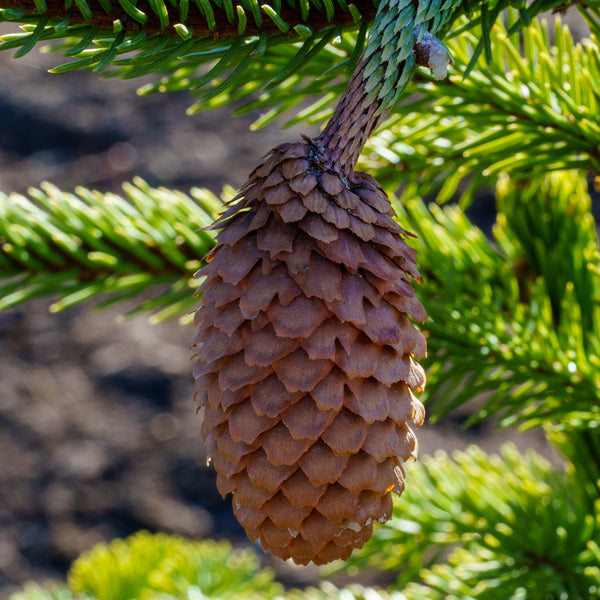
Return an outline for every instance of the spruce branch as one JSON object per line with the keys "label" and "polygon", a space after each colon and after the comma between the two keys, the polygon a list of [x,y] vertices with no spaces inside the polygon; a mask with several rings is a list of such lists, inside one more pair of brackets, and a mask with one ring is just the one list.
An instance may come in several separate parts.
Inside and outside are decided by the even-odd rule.
{"label": "spruce branch", "polygon": [[10,9],[13,15],[28,19],[43,17],[52,21],[61,21],[68,19],[70,25],[92,25],[100,30],[114,32],[116,22],[119,29],[134,34],[144,31],[147,37],[156,34],[173,37],[180,35],[182,25],[195,38],[210,38],[220,40],[231,37],[286,33],[298,26],[311,28],[316,31],[327,28],[334,24],[343,27],[362,21],[371,22],[376,14],[377,4],[369,0],[356,0],[351,7],[344,1],[322,1],[306,0],[298,6],[293,3],[260,4],[255,0],[234,3],[230,0],[207,0],[201,2],[153,0],[134,3],[124,0],[91,3],[85,0],[72,4],[61,0],[0,0],[0,9]]}
{"label": "spruce branch", "polygon": [[[93,25],[71,25],[68,18],[61,21],[50,21],[46,18],[25,18],[19,13],[13,17],[7,16],[7,10],[1,12],[5,20],[30,21],[22,25],[23,32],[0,37],[0,50],[16,49],[15,57],[22,57],[39,42],[50,42],[46,50],[62,52],[70,60],[51,69],[56,74],[78,69],[91,69],[112,77],[135,78],[155,73],[163,74],[162,78],[141,88],[140,93],[165,92],[185,90],[199,98],[190,112],[243,100],[247,103],[256,99],[258,91],[276,89],[286,98],[293,97],[295,105],[306,91],[303,86],[315,78],[319,79],[313,93],[322,94],[339,75],[347,76],[357,63],[366,38],[366,21],[361,26],[352,24],[347,27],[334,23],[320,29],[301,24],[293,30],[279,23],[285,31],[255,35],[242,34],[231,37],[194,37],[193,31],[182,24],[177,24],[176,36],[161,34],[148,35],[144,29],[136,34],[125,31],[118,23],[113,30],[105,30]],[[276,94],[272,104],[276,104],[283,96]]]}
{"label": "spruce branch", "polygon": [[[58,296],[50,309],[57,311],[93,298],[104,297],[98,307],[136,298],[139,304],[128,314],[151,310],[155,313],[153,321],[188,313],[193,307],[192,287],[188,282],[213,243],[212,237],[200,229],[211,223],[216,212],[222,209],[222,201],[205,190],[192,190],[193,199],[183,194],[163,189],[153,189],[139,179],[133,184],[125,184],[125,198],[78,188],[75,194],[66,193],[49,184],[43,184],[41,190],[30,189],[30,197],[0,194],[0,310],[43,296]],[[141,293],[158,285],[162,286],[161,294],[149,299],[140,299]]]}
{"label": "spruce branch", "polygon": [[481,231],[471,225],[458,207],[442,209],[434,205],[430,213],[420,201],[407,201],[406,208],[397,206],[402,221],[418,234],[417,245],[426,284],[419,291],[430,317],[422,327],[429,332],[428,389],[433,402],[429,411],[435,419],[477,396],[481,402],[467,423],[471,424],[495,414],[501,416],[500,426],[519,424],[529,427],[560,421],[575,429],[595,426],[600,419],[600,403],[598,369],[600,362],[600,284],[597,242],[585,180],[571,173],[557,173],[545,180],[535,180],[525,191],[522,184],[509,184],[506,180],[498,188],[499,206],[511,207],[510,219],[501,212],[494,232],[499,249],[493,248]]}
{"label": "spruce branch", "polygon": [[68,574],[68,586],[74,594],[100,600],[127,600],[131,598],[144,598],[159,597],[167,599],[194,597],[195,590],[205,596],[223,598],[271,596],[281,591],[281,586],[274,581],[274,573],[270,570],[260,570],[257,556],[251,549],[235,551],[227,541],[218,542],[210,540],[190,541],[174,535],[154,534],[142,531],[124,540],[118,539],[108,544],[98,544],[90,551],[80,556],[72,565]]}
{"label": "spruce branch", "polygon": [[[165,73],[165,78],[156,85],[147,86],[142,93],[185,89],[200,97],[195,110],[216,96],[221,96],[221,103],[243,98],[268,85],[272,87],[286,83],[287,94],[299,73],[302,80],[328,72],[321,84],[326,84],[339,75],[352,72],[364,44],[367,23],[375,16],[376,6],[369,0],[348,4],[343,0],[308,0],[260,5],[254,0],[233,3],[229,0],[204,0],[188,5],[187,1],[165,3],[161,0],[138,4],[126,1],[89,4],[84,0],[76,2],[43,1],[16,3],[12,0],[0,0],[0,21],[19,23],[24,31],[0,37],[0,50],[16,50],[15,57],[22,57],[39,43],[46,43],[45,50],[61,51],[70,60],[51,70],[56,73],[77,69],[89,69],[124,78],[140,77],[152,73]],[[309,65],[325,48],[329,50],[326,63],[320,62],[304,73]],[[345,44],[332,43],[342,36],[346,37]],[[362,26],[359,36],[347,34]],[[232,94],[232,98],[225,100],[226,93]],[[353,47],[348,52],[348,39]]]}
{"label": "spruce branch", "polygon": [[404,186],[408,196],[436,194],[438,201],[448,200],[461,188],[462,203],[469,203],[475,191],[486,185],[492,188],[499,174],[505,172],[514,177],[532,178],[552,170],[577,168],[600,172],[600,156],[598,142],[600,136],[600,50],[596,36],[575,44],[566,26],[557,18],[554,30],[554,45],[549,44],[550,34],[547,24],[536,22],[522,32],[523,51],[518,34],[507,34],[518,19],[517,12],[509,13],[506,24],[497,23],[491,32],[492,57],[488,64],[482,55],[468,77],[464,77],[479,40],[479,34],[467,32],[447,41],[454,58],[453,72],[447,81],[433,82],[427,74],[411,85],[408,91],[420,93],[418,98],[401,106],[376,136],[370,139],[363,164],[378,172],[378,177],[390,187]]}
{"label": "spruce branch", "polygon": [[455,452],[451,458],[441,451],[407,469],[411,484],[394,506],[394,519],[378,529],[362,551],[350,558],[343,568],[356,570],[376,567],[400,573],[395,587],[402,589],[409,582],[423,578],[424,585],[411,584],[403,590],[406,597],[413,600],[524,598],[550,597],[590,598],[600,581],[600,570],[598,566],[599,506],[586,498],[576,474],[553,469],[545,459],[531,450],[522,456],[513,444],[505,444],[498,455],[487,455],[474,445],[464,452]]}
{"label": "spruce branch", "polygon": [[133,597],[166,599],[201,597],[298,600],[388,600],[404,598],[411,600],[494,600],[498,598],[540,597],[593,598],[600,582],[599,560],[600,510],[596,495],[588,496],[578,472],[570,467],[554,468],[533,450],[522,455],[512,443],[502,446],[498,455],[489,455],[474,446],[451,457],[442,451],[409,466],[408,475],[413,483],[394,504],[394,519],[377,528],[372,539],[342,567],[346,570],[377,568],[397,573],[397,579],[388,592],[354,585],[339,589],[327,582],[320,589],[308,588],[283,592],[270,569],[261,569],[253,549],[234,550],[228,542],[190,541],[174,536],[141,532],[126,539],[98,545],[74,561],[68,576],[68,585],[45,589],[30,584],[12,600],[68,600],[82,594],[96,600],[126,600]]}
{"label": "spruce branch", "polygon": [[[54,0],[0,0],[0,21],[20,23],[24,32],[0,37],[0,49],[14,49],[16,57],[22,57],[39,43],[46,43],[45,49],[61,52],[70,59],[51,70],[57,73],[78,69],[89,69],[117,77],[133,78],[155,73],[163,74],[162,80],[142,87],[141,93],[187,90],[199,98],[190,111],[235,103],[242,113],[257,107],[268,112],[256,125],[263,125],[282,112],[290,110],[306,97],[315,99],[317,103],[297,118],[322,121],[329,114],[327,110],[343,89],[362,52],[377,3],[367,0],[348,3],[344,0],[303,0],[297,3],[290,0],[259,5],[256,0],[199,0],[191,4],[186,0],[177,0],[134,3],[124,0],[94,4],[83,0],[73,3]],[[491,61],[492,23],[510,4],[509,0],[497,0],[483,4],[477,0],[431,4],[423,1],[414,3],[421,16],[428,14],[429,8],[446,24],[437,34],[442,37],[452,28],[457,18],[465,13],[469,16],[453,32],[457,35],[478,27],[472,61],[483,53]],[[513,26],[516,30],[530,23],[538,12],[556,7],[559,0],[536,0],[528,6],[523,5]]]}

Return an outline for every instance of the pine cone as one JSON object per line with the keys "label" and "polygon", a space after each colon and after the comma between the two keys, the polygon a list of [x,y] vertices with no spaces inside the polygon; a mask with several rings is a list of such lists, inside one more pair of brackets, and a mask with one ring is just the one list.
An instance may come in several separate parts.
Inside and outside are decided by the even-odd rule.
{"label": "pine cone", "polygon": [[213,228],[222,230],[201,274],[206,278],[199,290],[204,295],[195,316],[197,357],[195,376],[201,406],[205,409],[202,434],[217,472],[217,485],[222,496],[232,493],[234,512],[250,538],[277,556],[303,564],[345,559],[370,538],[374,521],[385,522],[392,514],[391,491],[400,494],[404,487],[403,461],[416,457],[417,441],[408,423],[422,424],[425,409],[412,393],[425,387],[425,373],[415,360],[425,356],[426,342],[410,320],[422,321],[427,317],[411,286],[411,278],[420,281],[413,250],[404,242],[408,234],[392,218],[393,210],[384,191],[371,176],[353,171],[365,142],[405,88],[417,63],[433,68],[435,77],[442,75],[450,61],[447,51],[427,30],[442,27],[452,15],[455,0],[448,0],[440,13],[410,2],[383,1],[379,4],[378,15],[363,56],[323,133],[314,140],[279,146],[269,153]]}
{"label": "pine cone", "polygon": [[424,387],[425,375],[413,358],[425,355],[426,342],[408,317],[420,322],[427,317],[411,286],[410,278],[419,280],[414,251],[403,241],[407,234],[390,216],[394,213],[384,191],[371,176],[361,173],[340,174],[330,167],[317,141],[281,145],[269,153],[215,227],[223,228],[201,274],[203,300],[195,315],[197,358],[195,376],[201,404],[205,409],[202,434],[217,472],[217,487],[223,496],[232,492],[234,513],[250,537],[278,557],[304,564],[344,559],[371,537],[374,521],[385,522],[392,514],[391,492],[402,493],[404,477],[401,461],[416,456],[416,439],[408,423],[422,424],[425,409],[412,393]]}

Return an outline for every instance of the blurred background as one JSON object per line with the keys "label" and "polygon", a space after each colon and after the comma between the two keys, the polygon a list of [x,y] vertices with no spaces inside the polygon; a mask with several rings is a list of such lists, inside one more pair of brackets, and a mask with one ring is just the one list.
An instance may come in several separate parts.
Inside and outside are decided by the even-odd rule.
{"label": "blurred background", "polygon": [[[216,492],[214,472],[206,467],[193,391],[189,346],[193,337],[192,329],[175,321],[150,326],[146,317],[119,319],[126,306],[96,312],[91,304],[54,315],[48,311],[52,299],[42,300],[0,313],[0,598],[5,598],[27,581],[63,580],[71,560],[98,542],[126,536],[140,529],[171,532],[191,537],[225,537],[240,545],[249,543],[233,517],[229,500],[223,501]],[[283,131],[276,125],[254,133],[248,126],[258,115],[235,119],[223,110],[188,116],[184,113],[192,101],[186,94],[138,96],[135,91],[144,81],[104,80],[92,73],[48,74],[47,69],[61,62],[61,56],[34,51],[21,60],[12,60],[10,52],[0,53],[0,191],[22,193],[46,180],[69,192],[78,185],[119,193],[121,184],[139,174],[151,184],[186,190],[195,185],[219,192],[225,183],[238,188],[263,154],[274,145],[317,132],[307,127]],[[468,406],[435,426],[425,426],[419,433],[420,453],[466,448],[472,442],[492,452],[511,436],[519,448],[533,447],[550,458],[541,430],[525,434],[494,431],[488,424],[466,431],[461,426],[468,413]],[[296,567],[265,557],[286,583],[299,584],[319,581],[316,568]],[[489,194],[471,208],[471,217],[488,232],[495,216]],[[0,34],[16,30],[3,25]]]}

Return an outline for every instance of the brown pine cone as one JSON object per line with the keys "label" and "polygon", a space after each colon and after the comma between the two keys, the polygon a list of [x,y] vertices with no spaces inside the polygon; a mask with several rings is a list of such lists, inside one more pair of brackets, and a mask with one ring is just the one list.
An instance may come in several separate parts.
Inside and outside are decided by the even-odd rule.
{"label": "brown pine cone", "polygon": [[403,241],[407,234],[392,218],[393,210],[384,191],[371,176],[361,173],[340,174],[331,167],[317,141],[306,141],[279,146],[268,154],[214,228],[223,228],[203,270],[202,301],[195,315],[197,360],[195,378],[204,416],[202,434],[218,475],[217,484],[221,495],[232,494],[234,512],[252,540],[260,539],[264,549],[283,559],[320,564],[347,557],[370,538],[374,521],[385,522],[392,514],[391,492],[401,493],[405,484],[401,460],[416,456],[417,441],[408,423],[422,424],[425,409],[412,393],[425,387],[424,370],[414,361],[426,354],[425,340],[409,320],[423,321],[427,316],[410,283],[420,278],[414,262],[416,252]]}

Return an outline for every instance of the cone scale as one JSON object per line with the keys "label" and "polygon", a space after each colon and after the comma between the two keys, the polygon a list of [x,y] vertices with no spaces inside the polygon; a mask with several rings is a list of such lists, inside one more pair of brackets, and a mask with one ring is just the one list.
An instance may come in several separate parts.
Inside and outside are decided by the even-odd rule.
{"label": "cone scale", "polygon": [[[417,443],[412,427],[422,424],[425,409],[415,395],[425,386],[425,374],[417,361],[425,355],[427,344],[412,322],[425,320],[426,314],[410,283],[420,280],[413,249],[406,244],[408,233],[397,224],[386,193],[371,176],[353,170],[364,144],[385,113],[385,101],[376,94],[386,84],[383,79],[374,86],[366,73],[373,72],[367,49],[329,123],[319,137],[281,145],[267,154],[213,228],[219,229],[216,245],[199,274],[204,280],[198,292],[203,295],[195,315],[196,389],[204,413],[202,435],[217,475],[218,490],[224,496],[231,494],[234,513],[249,537],[279,558],[318,564],[346,558],[370,538],[375,522],[383,523],[392,516],[392,492],[400,494],[404,487],[403,461],[416,457]],[[414,65],[415,51],[395,69],[396,80]]]}

